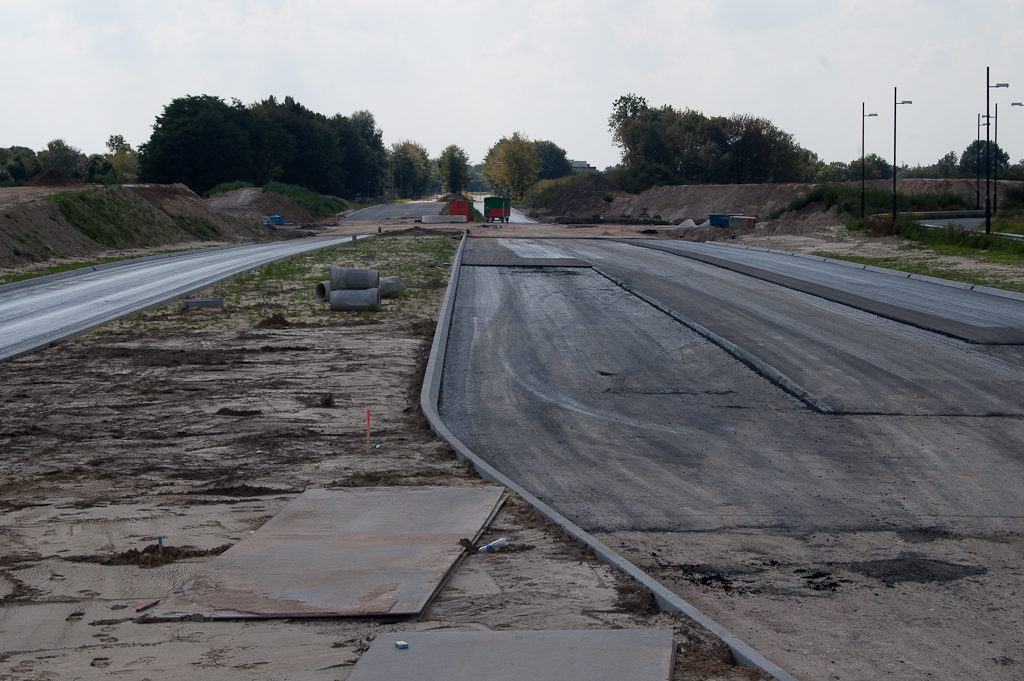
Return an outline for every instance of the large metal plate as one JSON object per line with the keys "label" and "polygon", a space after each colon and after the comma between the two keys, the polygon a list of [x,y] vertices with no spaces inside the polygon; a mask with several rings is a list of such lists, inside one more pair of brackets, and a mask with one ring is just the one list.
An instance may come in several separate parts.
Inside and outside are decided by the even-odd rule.
{"label": "large metal plate", "polygon": [[[596,630],[590,631],[435,632],[386,634],[378,636],[348,677],[348,681],[422,681],[428,679],[444,679],[448,681],[589,681],[667,681],[672,677],[675,655],[673,633],[668,630]],[[410,644],[407,649],[397,649],[394,642],[402,640]]]}
{"label": "large metal plate", "polygon": [[438,591],[464,554],[460,539],[476,540],[499,506],[504,494],[503,488],[393,487],[307,491],[254,533],[202,568],[183,588],[153,610],[152,618],[175,619],[195,615],[211,618],[376,616],[418,614]]}

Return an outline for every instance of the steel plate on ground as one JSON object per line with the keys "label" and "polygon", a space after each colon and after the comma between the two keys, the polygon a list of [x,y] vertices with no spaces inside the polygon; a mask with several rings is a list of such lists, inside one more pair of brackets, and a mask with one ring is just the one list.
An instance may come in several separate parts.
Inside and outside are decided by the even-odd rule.
{"label": "steel plate on ground", "polygon": [[[386,634],[378,636],[347,677],[349,681],[420,681],[426,679],[444,679],[448,681],[520,681],[527,679],[535,681],[667,681],[672,677],[675,655],[673,632],[668,630],[591,630],[583,631],[432,632]],[[403,640],[409,647],[400,649],[394,644]]]}
{"label": "steel plate on ground", "polygon": [[419,614],[448,578],[465,551],[459,539],[476,540],[497,511],[505,492],[499,487],[388,487],[306,491],[265,525],[199,570],[187,584],[152,611],[151,618],[170,619],[199,615],[205,618],[250,618],[410,615]]}

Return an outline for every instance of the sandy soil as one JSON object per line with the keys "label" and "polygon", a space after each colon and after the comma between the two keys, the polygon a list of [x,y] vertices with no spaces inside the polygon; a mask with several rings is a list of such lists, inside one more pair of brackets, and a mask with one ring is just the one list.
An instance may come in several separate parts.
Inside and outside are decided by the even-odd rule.
{"label": "sandy soil", "polygon": [[[344,679],[374,636],[396,630],[651,627],[674,629],[680,642],[676,679],[757,679],[761,673],[732,666],[723,644],[681,616],[656,612],[650,594],[594,558],[514,497],[504,506],[484,540],[507,536],[512,549],[494,554],[470,554],[444,590],[418,621],[371,619],[148,623],[133,608],[166,596],[205,562],[254,531],[306,488],[361,485],[485,485],[428,428],[418,408],[419,387],[444,287],[425,287],[373,320],[354,313],[322,318],[310,310],[290,316],[294,304],[287,281],[252,275],[249,294],[226,282],[229,306],[226,310],[162,308],[0,365],[0,650],[0,680],[56,679],[117,675],[123,678]],[[371,409],[373,450],[365,452],[365,409]],[[163,559],[153,555],[157,536],[165,543]]]}

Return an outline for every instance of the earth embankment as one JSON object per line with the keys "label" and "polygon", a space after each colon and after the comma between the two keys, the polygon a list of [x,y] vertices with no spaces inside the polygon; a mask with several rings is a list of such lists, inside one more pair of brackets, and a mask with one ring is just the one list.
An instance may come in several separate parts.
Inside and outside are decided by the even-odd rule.
{"label": "earth embankment", "polygon": [[[712,213],[731,213],[756,217],[759,222],[769,220],[773,211],[783,209],[791,200],[805,195],[818,185],[810,183],[657,186],[636,195],[621,195],[603,177],[595,176],[568,188],[551,209],[539,211],[547,219],[571,218],[609,222],[629,222],[637,220],[644,211],[654,219],[677,223],[690,218],[700,225]],[[976,181],[972,179],[905,179],[897,181],[897,191],[904,193],[934,193],[951,192],[973,198],[976,192]],[[873,180],[866,183],[867,188],[892,190],[892,180]],[[1010,187],[1022,184],[1018,182],[999,181],[1000,197]],[[859,187],[859,183],[841,183]]]}
{"label": "earth embankment", "polygon": [[0,191],[0,267],[8,268],[78,259],[131,249],[208,241],[238,242],[275,239],[273,231],[251,221],[223,214],[211,208],[184,184],[104,186],[9,188]]}

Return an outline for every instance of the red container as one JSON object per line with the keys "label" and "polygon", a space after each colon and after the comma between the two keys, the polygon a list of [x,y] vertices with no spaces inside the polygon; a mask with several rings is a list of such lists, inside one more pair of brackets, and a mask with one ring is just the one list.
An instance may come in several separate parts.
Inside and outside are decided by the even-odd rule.
{"label": "red container", "polygon": [[449,215],[455,216],[456,215],[462,215],[466,216],[466,221],[468,222],[472,221],[473,214],[472,213],[472,204],[468,201],[451,201],[449,204]]}

